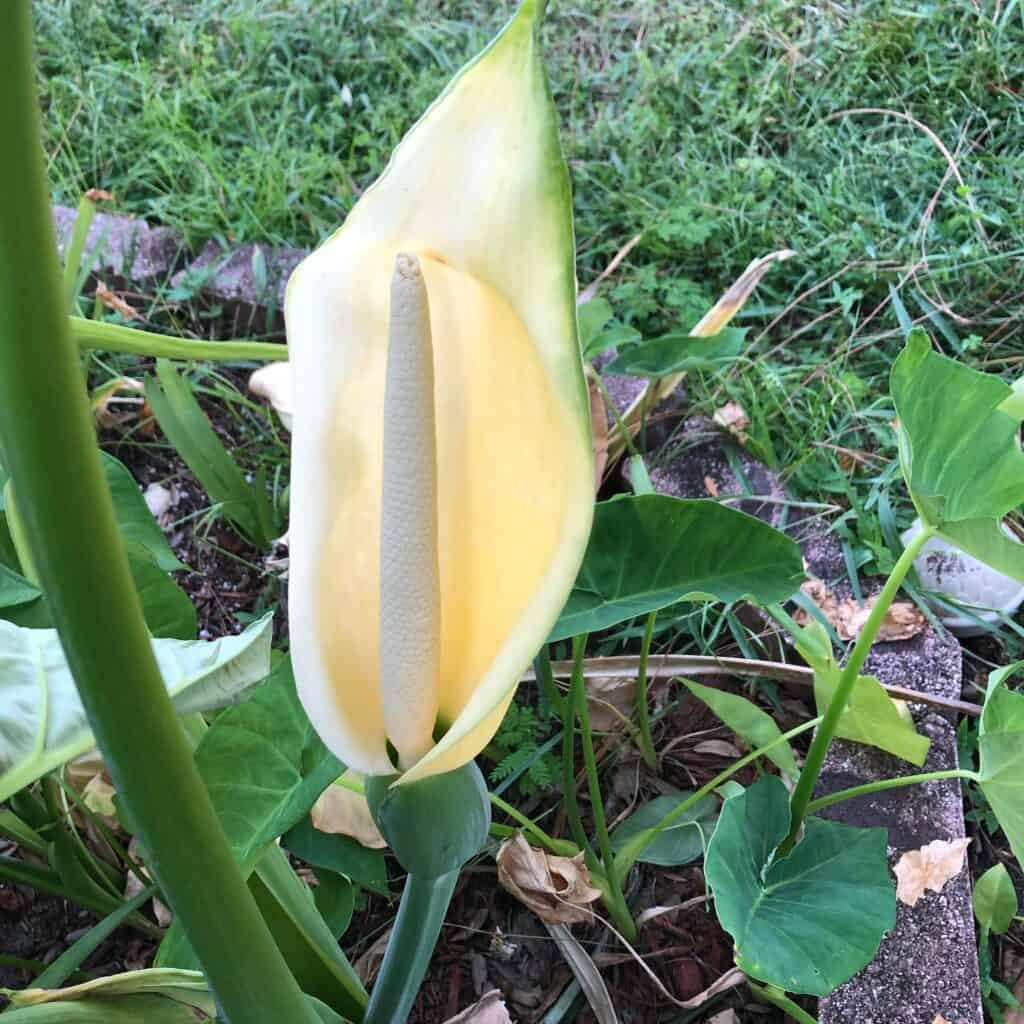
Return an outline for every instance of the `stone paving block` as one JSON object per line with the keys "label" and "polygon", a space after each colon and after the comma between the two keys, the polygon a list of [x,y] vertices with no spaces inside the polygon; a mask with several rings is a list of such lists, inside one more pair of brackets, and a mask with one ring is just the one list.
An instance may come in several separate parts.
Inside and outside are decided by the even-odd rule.
{"label": "stone paving block", "polygon": [[[90,273],[114,288],[166,278],[184,255],[184,243],[178,234],[168,227],[151,227],[146,221],[123,215],[98,212],[91,223],[84,252],[90,264]],[[62,259],[70,239],[77,212],[71,207],[53,206],[53,212],[59,252]]]}
{"label": "stone paving block", "polygon": [[195,260],[175,275],[171,283],[179,290],[192,290],[205,301],[221,305],[226,322],[224,330],[233,335],[283,330],[284,295],[288,279],[295,268],[307,254],[307,250],[288,247],[275,247],[260,243],[246,243],[233,250],[225,250],[219,243],[211,241],[204,246]]}

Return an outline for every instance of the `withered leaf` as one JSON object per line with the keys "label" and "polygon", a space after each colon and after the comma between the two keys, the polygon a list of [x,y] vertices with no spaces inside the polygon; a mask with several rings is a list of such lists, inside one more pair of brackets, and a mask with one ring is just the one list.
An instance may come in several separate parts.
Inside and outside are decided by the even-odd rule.
{"label": "withered leaf", "polygon": [[[843,641],[855,640],[859,635],[877,601],[877,595],[867,598],[862,605],[852,598],[839,600],[823,581],[811,577],[800,588],[820,609]],[[912,603],[905,601],[894,601],[888,610],[874,642],[888,642],[909,639],[923,631],[926,625],[925,615]],[[794,616],[799,625],[805,625],[811,619],[807,612],[799,608]]]}
{"label": "withered leaf", "polygon": [[513,1024],[501,992],[496,988],[484,993],[477,1002],[455,1016],[447,1020],[444,1024]]}
{"label": "withered leaf", "polygon": [[387,844],[374,822],[365,796],[342,785],[336,783],[329,786],[315,803],[311,811],[311,818],[314,828],[325,833],[346,835],[355,839],[364,846],[375,849],[385,848]]}
{"label": "withered leaf", "polygon": [[909,851],[902,856],[894,869],[897,879],[897,898],[906,905],[913,907],[927,889],[939,893],[948,881],[960,873],[963,867],[967,849],[971,841],[968,837],[950,841],[935,840],[917,850]]}
{"label": "withered leaf", "polygon": [[585,908],[601,897],[601,892],[593,886],[582,852],[571,858],[556,856],[531,847],[522,834],[518,833],[503,843],[496,857],[499,883],[544,921],[555,924],[567,924],[590,921],[593,915]]}

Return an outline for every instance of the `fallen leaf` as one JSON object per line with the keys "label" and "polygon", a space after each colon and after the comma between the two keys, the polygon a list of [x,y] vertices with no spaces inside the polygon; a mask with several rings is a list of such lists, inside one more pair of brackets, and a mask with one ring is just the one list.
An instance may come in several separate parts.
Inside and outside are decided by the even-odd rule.
{"label": "fallen leaf", "polygon": [[448,1020],[444,1024],[514,1024],[508,1012],[502,993],[497,988],[484,993],[476,1003]]}
{"label": "fallen leaf", "polygon": [[620,729],[630,720],[636,701],[637,680],[635,676],[597,678],[586,680],[586,700],[592,728],[597,731],[604,732]]}
{"label": "fallen leaf", "polygon": [[[878,595],[871,596],[861,604],[851,598],[839,600],[821,579],[810,578],[801,587],[801,591],[815,603],[843,641],[855,640],[859,635],[877,602]],[[908,639],[921,633],[926,625],[926,617],[912,602],[896,601],[889,608],[876,636],[876,642],[889,642]],[[805,611],[799,608],[793,617],[798,624],[805,625],[813,618]]]}
{"label": "fallen leaf", "polygon": [[290,364],[286,362],[273,362],[266,365],[251,374],[248,384],[249,389],[253,394],[267,399],[278,414],[284,427],[288,430],[292,430],[293,408],[293,397],[292,376]]}
{"label": "fallen leaf", "polygon": [[102,281],[98,281],[95,290],[95,296],[108,308],[118,313],[128,320],[136,319],[139,314],[123,297],[112,290]]}
{"label": "fallen leaf", "polygon": [[522,834],[518,833],[503,843],[496,857],[499,883],[545,922],[556,924],[566,924],[591,921],[592,915],[585,907],[600,898],[602,892],[593,886],[582,852],[571,858],[555,856],[530,846]]}
{"label": "fallen leaf", "polygon": [[746,431],[750,424],[749,418],[745,410],[736,401],[729,401],[722,406],[713,413],[713,421],[732,435],[741,443],[745,443],[747,436]]}
{"label": "fallen leaf", "polygon": [[95,202],[105,201],[112,202],[116,201],[115,195],[106,190],[98,188],[91,188],[86,191],[85,195],[90,201]]}
{"label": "fallen leaf", "polygon": [[545,920],[545,926],[558,947],[576,979],[596,1019],[599,1024],[619,1024],[612,999],[600,971],[589,954],[572,934],[569,928],[563,923],[555,923]]}
{"label": "fallen leaf", "polygon": [[730,1008],[707,1019],[707,1024],[738,1024],[738,1019],[734,1010]]}
{"label": "fallen leaf", "polygon": [[356,959],[353,966],[358,976],[366,987],[370,987],[379,972],[392,932],[392,927],[389,927],[363,954]]}
{"label": "fallen leaf", "polygon": [[168,513],[175,503],[175,495],[171,490],[158,483],[151,483],[144,492],[143,497],[150,512],[158,521]]}
{"label": "fallen leaf", "polygon": [[64,770],[64,781],[82,797],[86,807],[101,817],[106,825],[114,831],[120,830],[114,803],[116,792],[108,773],[105,763],[98,750],[94,749],[67,763]]}
{"label": "fallen leaf", "polygon": [[592,440],[595,468],[595,491],[600,490],[608,460],[609,444],[609,431],[607,407],[599,383],[592,377],[588,377],[588,385]]}
{"label": "fallen leaf", "polygon": [[695,753],[705,754],[734,759],[742,755],[735,745],[727,741],[721,740],[707,740],[697,744],[692,748]]}
{"label": "fallen leaf", "polygon": [[971,841],[968,837],[950,841],[935,840],[917,850],[907,851],[893,869],[898,881],[897,898],[906,905],[913,907],[928,888],[939,893],[949,880],[959,874],[963,867],[967,849]]}
{"label": "fallen leaf", "polygon": [[[143,879],[133,870],[129,870],[126,878],[123,896],[125,901],[129,901],[153,883],[148,871],[142,861],[141,850],[137,837],[133,836],[129,844],[128,851],[129,856],[143,868]],[[162,928],[169,928],[173,920],[173,914],[169,907],[155,896],[150,902],[157,922]]]}
{"label": "fallen leaf", "polygon": [[312,825],[320,832],[350,836],[368,848],[381,849],[387,846],[372,817],[365,796],[346,787],[339,782],[328,787],[316,802],[311,811]]}
{"label": "fallen leaf", "polygon": [[[128,377],[117,377],[93,391],[89,397],[94,420],[102,429],[111,429],[120,427],[139,417],[145,401],[141,396],[144,391],[143,381]],[[128,407],[123,413],[113,408],[114,404]],[[127,392],[132,397],[123,397],[122,392]]]}
{"label": "fallen leaf", "polygon": [[[1004,1017],[1004,1024],[1024,1024],[1024,1010],[1009,1010]],[[1014,997],[1024,1006],[1024,975],[1022,975],[1016,984],[1013,990]]]}
{"label": "fallen leaf", "polygon": [[704,476],[704,485],[707,492],[713,499],[719,496],[719,485],[712,476]]}

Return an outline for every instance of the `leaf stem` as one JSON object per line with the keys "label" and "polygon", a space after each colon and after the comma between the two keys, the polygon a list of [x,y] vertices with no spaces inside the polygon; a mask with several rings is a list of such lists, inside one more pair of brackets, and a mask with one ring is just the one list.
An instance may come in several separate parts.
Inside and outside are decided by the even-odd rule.
{"label": "leaf stem", "polygon": [[252,360],[263,361],[284,361],[289,358],[286,344],[244,341],[206,341],[176,338],[115,324],[78,317],[69,317],[68,322],[72,339],[79,349],[98,349],[161,358],[185,360],[230,361]]}
{"label": "leaf stem", "polygon": [[836,690],[809,749],[801,775],[791,799],[791,826],[789,834],[779,848],[779,856],[785,856],[794,846],[801,829],[830,744],[855,686],[861,669],[892,602],[895,598],[904,579],[924,545],[934,533],[934,527],[924,527],[912,540],[900,556],[878,598],[842,670]]}
{"label": "leaf stem", "polygon": [[818,1024],[817,1020],[798,1005],[782,990],[774,986],[767,985],[763,986],[757,984],[748,977],[747,982],[753,993],[760,999],[783,1010],[790,1017],[799,1024]]}
{"label": "leaf stem", "polygon": [[630,942],[636,938],[636,926],[625,900],[620,877],[614,870],[615,859],[609,835],[595,754],[587,704],[583,690],[582,663],[579,672],[574,673],[573,684],[574,696],[573,703],[575,711],[579,718],[585,768],[593,818],[603,865],[608,884],[608,896],[606,904],[616,926]]}
{"label": "leaf stem", "polygon": [[565,708],[565,700],[555,683],[550,656],[546,642],[538,653],[534,661],[534,673],[544,699],[558,717],[564,718]]}
{"label": "leaf stem", "polygon": [[[16,158],[0,162],[0,439],[22,513],[26,536],[90,725],[160,885],[183,926],[229,1024],[311,1024],[318,1019],[288,969],[241,876],[162,681],[139,604],[95,445],[95,435],[76,346],[72,342],[55,254],[56,242],[45,172],[32,55],[31,0],[10,0],[0,41],[0,136]],[[103,580],[103,600],[95,599],[98,582]]]}
{"label": "leaf stem", "polygon": [[577,694],[583,695],[583,677],[582,668],[587,636],[583,634],[573,639],[573,668],[569,691],[563,716],[562,786],[566,814],[570,830],[577,846],[585,852],[588,864],[596,865],[599,861],[586,835],[576,796],[575,747],[575,727]]}
{"label": "leaf stem", "polygon": [[651,770],[657,770],[657,758],[652,739],[648,701],[647,669],[654,628],[658,611],[652,611],[647,618],[639,659],[637,680],[636,703],[639,726],[639,734],[637,739],[644,761]]}
{"label": "leaf stem", "polygon": [[456,870],[432,879],[424,879],[411,874],[407,876],[399,908],[378,977],[373,987],[363,1024],[395,1024],[406,1021],[414,1003],[434,950],[460,872]]}
{"label": "leaf stem", "polygon": [[810,802],[807,807],[807,813],[809,814],[844,801],[862,796],[907,786],[950,779],[963,779],[977,782],[980,778],[978,773],[965,769],[948,769],[885,779],[838,791]]}
{"label": "leaf stem", "polygon": [[555,855],[571,857],[580,852],[576,845],[568,841],[553,838],[531,819],[512,805],[493,793],[489,793],[489,798],[492,804],[520,824],[522,828],[536,843]]}
{"label": "leaf stem", "polygon": [[614,874],[622,880],[648,846],[663,830],[671,825],[688,809],[714,790],[748,764],[756,760],[777,746],[821,724],[822,718],[818,717],[779,735],[770,743],[743,756],[668,812],[657,824],[637,834],[619,851],[615,858]]}

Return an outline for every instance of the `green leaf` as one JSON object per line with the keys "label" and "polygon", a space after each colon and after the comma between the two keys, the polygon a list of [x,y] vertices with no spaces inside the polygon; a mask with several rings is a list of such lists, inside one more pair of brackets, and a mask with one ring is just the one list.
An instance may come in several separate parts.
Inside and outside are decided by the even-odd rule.
{"label": "green leaf", "polygon": [[458,769],[397,785],[392,785],[397,776],[368,776],[366,780],[366,797],[373,817],[399,863],[409,872],[424,880],[434,879],[459,869],[485,845],[491,820],[490,803],[486,783],[480,770],[473,760]]}
{"label": "green leaf", "polygon": [[136,542],[128,541],[125,545],[134,584],[142,606],[147,628],[154,637],[194,640],[197,635],[197,612],[189,597],[157,562],[148,550]]}
{"label": "green leaf", "polygon": [[197,1017],[188,1007],[160,996],[139,995],[116,998],[99,998],[79,1001],[41,1004],[7,1011],[5,1024],[144,1024],[196,1024]]}
{"label": "green leaf", "polygon": [[40,597],[41,591],[27,579],[5,565],[0,564],[0,608],[12,607],[30,602]]}
{"label": "green leaf", "polygon": [[320,868],[341,874],[362,886],[383,896],[390,896],[384,850],[366,848],[351,836],[324,833],[314,828],[307,816],[282,837],[282,845],[292,853],[315,868]]}
{"label": "green leaf", "polygon": [[686,500],[662,495],[640,495],[597,503],[589,544],[574,587],[549,639],[553,641],[606,628],[680,601],[709,599],[730,602],[747,599],[763,604],[787,600],[804,579],[800,549],[792,540],[761,521],[709,499]]}
{"label": "green leaf", "polygon": [[1024,866],[1024,694],[1009,690],[1001,681],[989,686],[979,728],[980,786],[1006,835],[1018,864]]}
{"label": "green leaf", "polygon": [[354,912],[357,889],[356,885],[346,877],[333,872],[321,869],[316,872],[317,884],[313,891],[314,901],[317,909],[336,941],[341,939],[349,927]]}
{"label": "green leaf", "polygon": [[825,996],[872,960],[886,931],[894,926],[896,911],[895,887],[886,862],[887,830],[855,828],[814,817],[807,819],[804,837],[787,857],[775,861],[774,853],[787,834],[790,824],[789,794],[780,779],[766,775],[742,794],[725,802],[705,859],[705,875],[714,892],[717,917],[736,942],[736,966],[751,976],[788,991]]}
{"label": "green leaf", "polygon": [[306,816],[324,789],[344,772],[345,766],[329,753],[311,725],[297,697],[289,658],[281,660],[263,686],[247,701],[220,714],[200,740],[194,756],[235,856],[247,875],[266,846]]}
{"label": "green leaf", "polygon": [[[764,747],[778,740],[782,733],[772,717],[745,698],[684,679],[684,684],[696,697],[702,701],[734,732],[752,749]],[[779,769],[793,779],[798,778],[799,770],[791,746],[788,742],[779,744],[765,754]]]}
{"label": "green leaf", "polygon": [[[917,732],[912,716],[899,708],[875,676],[859,676],[837,726],[835,736],[882,749],[919,767],[926,761],[931,741]],[[841,669],[834,658],[826,630],[819,622],[810,622],[796,638],[797,649],[814,670],[814,689],[816,705],[820,715],[826,711],[838,687]]]}
{"label": "green leaf", "polygon": [[[719,804],[715,798],[709,795],[698,801],[669,826],[662,830],[637,859],[642,862],[669,867],[690,863],[703,855],[717,821]],[[681,791],[658,797],[641,806],[618,825],[611,836],[612,850],[617,853],[635,836],[654,827],[683,800],[692,796],[692,792]]]}
{"label": "green leaf", "polygon": [[612,319],[613,311],[609,302],[603,298],[595,298],[577,306],[580,346],[585,354],[588,347],[597,339],[608,322]]}
{"label": "green leaf", "polygon": [[690,370],[718,370],[739,356],[743,348],[746,333],[745,329],[727,327],[711,337],[694,336],[681,332],[673,332],[626,348],[604,369],[605,373],[623,374],[656,378]]}
{"label": "green leaf", "polygon": [[176,371],[172,363],[166,360],[157,360],[157,379],[148,378],[146,382],[146,397],[163,432],[215,503],[221,505],[224,516],[247,538],[262,549],[269,546],[276,532],[273,513],[266,490],[249,484],[214,431],[199,405],[187,380]]}
{"label": "green leaf", "polygon": [[1003,934],[1008,931],[1018,912],[1018,902],[1015,888],[1006,866],[1000,863],[995,865],[983,874],[975,884],[973,892],[973,903],[975,915],[982,927],[995,934]]}
{"label": "green leaf", "polygon": [[[56,630],[23,628],[0,620],[0,802],[53,769],[92,748],[95,744]],[[267,676],[272,632],[272,615],[268,614],[248,627],[242,635],[225,637],[215,641],[184,641],[157,638],[151,642],[166,686],[180,714],[224,706],[238,700]]]}
{"label": "green leaf", "polygon": [[161,569],[170,572],[187,568],[174,554],[162,530],[150,511],[134,477],[128,469],[114,457],[105,452],[100,453],[104,473],[114,504],[115,514],[122,538],[125,542],[135,542],[147,550]]}
{"label": "green leaf", "polygon": [[923,522],[936,528],[948,541],[1002,572],[1024,581],[1024,547],[1007,538],[1000,527],[1003,517],[1024,502],[1024,458],[1018,436],[1021,419],[1018,399],[1011,388],[996,376],[978,372],[933,351],[927,334],[919,329],[910,333],[906,346],[892,368],[890,385],[900,425],[899,438],[900,462],[911,496]]}

